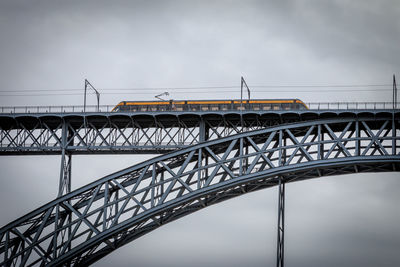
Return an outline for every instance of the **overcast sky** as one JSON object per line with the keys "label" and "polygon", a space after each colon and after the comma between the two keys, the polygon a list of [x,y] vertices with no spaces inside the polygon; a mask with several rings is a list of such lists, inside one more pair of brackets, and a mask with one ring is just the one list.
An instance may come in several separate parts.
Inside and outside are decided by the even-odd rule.
{"label": "overcast sky", "polygon": [[[72,1],[42,1],[0,0],[0,106],[31,105],[82,105],[84,78],[88,79],[101,92],[101,104],[114,105],[122,100],[148,100],[167,90],[173,99],[240,98],[240,90],[177,90],[173,87],[239,86],[242,74],[250,86],[253,98],[297,98],[307,101],[391,101],[392,74],[400,75],[400,2],[396,0],[288,1]],[[286,266],[400,266],[399,173],[385,174],[366,174],[322,178],[287,185],[286,242]],[[95,266],[245,266],[270,266],[276,263],[277,191],[273,188],[240,197],[211,207],[164,226],[122,248],[95,264]],[[59,172],[60,156],[24,157],[0,157],[0,226],[5,224],[55,198]],[[143,160],[143,156],[74,156],[73,161],[73,188],[78,187],[103,176]],[[309,87],[315,92],[305,92],[308,88],[296,87],[287,89],[260,88],[256,85],[385,85],[372,87],[373,91],[352,91],[360,87]],[[150,87],[158,90],[117,90]],[[91,95],[88,103],[95,104],[95,97]]]}

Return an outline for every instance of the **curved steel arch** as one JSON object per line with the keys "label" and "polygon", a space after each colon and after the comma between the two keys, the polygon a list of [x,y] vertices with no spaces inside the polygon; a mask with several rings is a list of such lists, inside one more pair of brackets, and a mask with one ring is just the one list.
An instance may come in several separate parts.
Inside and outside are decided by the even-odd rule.
{"label": "curved steel arch", "polygon": [[107,176],[57,199],[24,216],[0,229],[0,264],[8,266],[59,265],[70,263],[76,266],[85,266],[94,262],[123,245],[167,223],[205,207],[245,193],[276,185],[280,179],[289,182],[323,176],[363,172],[374,172],[397,171],[400,167],[400,147],[397,143],[400,138],[400,121],[367,118],[361,119],[349,118],[298,123],[244,133],[200,144],[152,159]]}

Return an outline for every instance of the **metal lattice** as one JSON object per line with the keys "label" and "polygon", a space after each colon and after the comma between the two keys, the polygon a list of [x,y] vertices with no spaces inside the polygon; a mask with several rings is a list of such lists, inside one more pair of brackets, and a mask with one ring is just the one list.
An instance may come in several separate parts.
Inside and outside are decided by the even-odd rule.
{"label": "metal lattice", "polygon": [[[393,113],[389,111],[367,110],[348,111],[344,110],[338,111],[310,111],[245,112],[241,114],[232,112],[221,113],[194,113],[168,114],[117,114],[113,113],[81,114],[16,114],[0,115],[0,155],[55,154],[60,154],[64,151],[69,154],[122,153],[147,153],[151,154],[165,153],[191,146],[207,140],[212,140],[247,131],[261,129],[286,123],[306,121],[319,119],[347,117],[356,118],[362,116],[391,118]],[[394,115],[399,116],[398,110]]]}
{"label": "metal lattice", "polygon": [[384,119],[357,119],[349,118],[298,123],[261,130],[248,132],[199,144],[161,156],[100,179],[68,194],[60,197],[0,229],[0,264],[8,266],[59,265],[70,264],[77,266],[87,266],[123,245],[167,223],[210,205],[250,192],[284,183],[324,176],[363,172],[375,172],[398,171],[400,167],[400,148],[398,144],[400,137],[400,122]]}

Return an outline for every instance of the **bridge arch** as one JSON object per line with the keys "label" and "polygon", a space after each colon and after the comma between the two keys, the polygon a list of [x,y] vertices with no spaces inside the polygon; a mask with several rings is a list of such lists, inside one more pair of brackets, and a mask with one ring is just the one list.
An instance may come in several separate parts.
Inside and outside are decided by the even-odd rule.
{"label": "bridge arch", "polygon": [[125,244],[165,224],[203,208],[245,193],[277,185],[280,179],[286,182],[290,182],[324,176],[363,172],[374,172],[397,171],[400,167],[400,147],[397,143],[400,138],[399,122],[385,118],[345,118],[332,120],[321,120],[297,123],[244,133],[195,145],[136,165],[107,176],[57,199],[24,216],[0,229],[0,263],[6,265],[60,265],[69,262],[77,266],[83,266],[92,263]]}

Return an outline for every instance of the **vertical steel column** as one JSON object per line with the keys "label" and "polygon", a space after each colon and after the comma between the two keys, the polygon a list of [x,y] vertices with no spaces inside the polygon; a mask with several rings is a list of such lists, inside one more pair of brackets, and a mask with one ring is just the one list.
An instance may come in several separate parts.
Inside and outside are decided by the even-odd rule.
{"label": "vertical steel column", "polygon": [[392,155],[396,155],[397,151],[396,150],[397,143],[396,145],[396,137],[395,139],[396,134],[396,130],[395,115],[395,111],[397,108],[397,86],[396,82],[395,75],[393,75],[393,101],[392,120]]}
{"label": "vertical steel column", "polygon": [[[72,154],[67,151],[68,140],[70,133],[68,129],[67,121],[63,120],[62,129],[62,133],[61,146],[62,150],[60,171],[59,188],[57,197],[60,197],[71,192],[71,176],[72,158]],[[60,235],[68,240],[72,233],[71,225],[72,221],[72,214],[68,214],[66,219],[68,227],[60,232]],[[55,235],[55,239],[53,241],[56,248],[57,245],[57,235]],[[71,243],[69,243],[66,252],[71,250]],[[57,207],[57,217],[59,212],[59,207]],[[66,266],[70,267],[70,264],[66,264]],[[55,251],[54,253],[57,253],[55,248]],[[61,232],[65,232],[63,234]]]}
{"label": "vertical steel column", "polygon": [[62,149],[61,162],[60,173],[59,188],[57,196],[59,197],[70,192],[71,192],[71,171],[72,157],[71,153],[68,153],[67,148],[67,143],[68,129],[67,124],[64,120],[63,122],[62,129],[62,136],[61,145]]}
{"label": "vertical steel column", "polygon": [[279,177],[279,184],[278,211],[278,226],[277,247],[277,261],[276,266],[279,267],[283,267],[284,265],[284,225],[285,203],[285,184],[283,180],[282,182],[282,177]]}
{"label": "vertical steel column", "polygon": [[[205,141],[209,140],[209,126],[206,126],[206,124],[203,118],[201,118],[199,126],[199,143],[205,142]],[[202,164],[201,161],[204,155],[205,165],[203,166],[208,166],[208,157],[205,151],[204,154],[200,155],[199,154],[200,160],[200,164]],[[204,179],[207,179],[208,175],[208,168],[205,168],[204,173]],[[199,150],[200,152],[198,153],[203,153],[201,149]]]}
{"label": "vertical steel column", "polygon": [[199,143],[201,143],[205,141],[206,139],[206,130],[205,123],[203,118],[201,118],[199,125]]}
{"label": "vertical steel column", "polygon": [[66,153],[64,150],[62,153],[61,164],[60,177],[59,184],[59,188],[58,192],[57,197],[67,194],[71,192],[71,174],[72,156],[70,153]]}
{"label": "vertical steel column", "polygon": [[395,75],[393,75],[393,109],[396,109],[397,107],[397,86],[396,82]]}
{"label": "vertical steel column", "polygon": [[355,122],[356,141],[355,142],[355,156],[360,156],[360,152],[361,142],[360,137],[361,139],[360,132],[359,122],[358,118]]}
{"label": "vertical steel column", "polygon": [[243,138],[244,137],[240,138],[239,151],[240,155],[239,166],[239,176],[242,176],[245,172],[243,168]]}
{"label": "vertical steel column", "polygon": [[[278,217],[277,240],[277,256],[276,267],[284,267],[284,225],[285,203],[285,184],[282,176],[279,176],[278,191]],[[286,139],[283,139],[283,130],[280,130],[279,133],[279,165],[282,166],[285,164],[286,156]]]}

